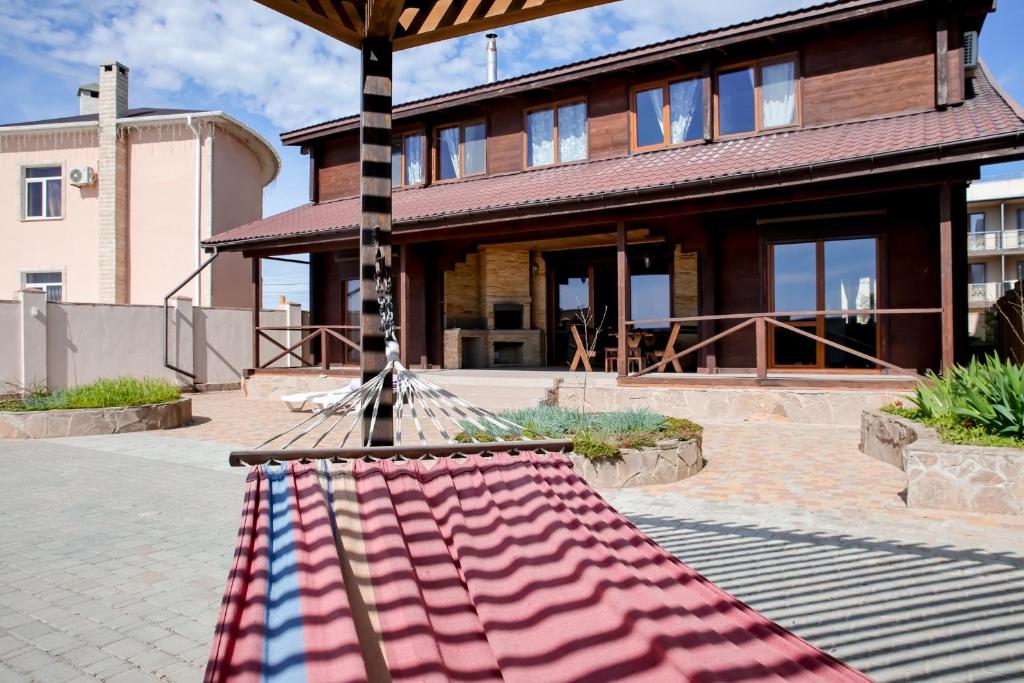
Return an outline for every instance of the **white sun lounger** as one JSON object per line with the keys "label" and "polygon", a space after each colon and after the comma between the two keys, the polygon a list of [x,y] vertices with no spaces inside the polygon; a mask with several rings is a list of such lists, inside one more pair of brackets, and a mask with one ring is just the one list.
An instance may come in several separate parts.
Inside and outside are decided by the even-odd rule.
{"label": "white sun lounger", "polygon": [[347,386],[327,391],[321,391],[297,393],[282,396],[281,400],[285,402],[292,411],[314,410],[318,411],[343,399],[362,385],[358,379],[353,379]]}

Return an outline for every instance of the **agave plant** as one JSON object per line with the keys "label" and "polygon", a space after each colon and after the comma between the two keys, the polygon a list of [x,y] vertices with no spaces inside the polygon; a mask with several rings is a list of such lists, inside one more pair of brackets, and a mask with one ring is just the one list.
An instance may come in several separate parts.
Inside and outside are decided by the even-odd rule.
{"label": "agave plant", "polygon": [[951,419],[970,428],[979,428],[989,434],[1004,436],[1020,439],[1024,438],[1024,368],[1009,361],[1002,361],[994,353],[981,362],[974,358],[968,366],[954,366],[941,378],[930,372],[929,382],[919,384],[912,399],[921,417],[927,419]]}

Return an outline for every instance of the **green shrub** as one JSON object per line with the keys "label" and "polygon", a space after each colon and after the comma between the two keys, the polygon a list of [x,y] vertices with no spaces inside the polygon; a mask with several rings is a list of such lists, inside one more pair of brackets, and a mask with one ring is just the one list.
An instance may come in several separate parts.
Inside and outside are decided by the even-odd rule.
{"label": "green shrub", "polygon": [[574,435],[574,452],[591,460],[612,460],[620,458],[621,454],[619,448],[587,432],[582,432]]}
{"label": "green shrub", "polygon": [[25,398],[6,401],[0,404],[0,409],[14,411],[43,411],[47,410],[122,407],[164,403],[175,401],[180,398],[180,388],[166,381],[152,378],[121,377],[112,379],[102,379],[92,383],[48,392],[42,391],[34,392]]}
{"label": "green shrub", "polygon": [[980,361],[974,358],[968,366],[954,366],[941,378],[930,372],[927,382],[918,383],[911,400],[913,408],[896,404],[882,408],[885,412],[921,422],[936,429],[941,439],[947,443],[1020,447],[1024,446],[1024,368],[1007,361],[1003,361],[993,354]]}

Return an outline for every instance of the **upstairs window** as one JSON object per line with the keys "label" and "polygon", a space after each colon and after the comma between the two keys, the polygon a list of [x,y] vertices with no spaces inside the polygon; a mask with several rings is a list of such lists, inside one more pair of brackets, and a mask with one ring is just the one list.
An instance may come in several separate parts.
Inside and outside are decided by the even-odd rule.
{"label": "upstairs window", "polygon": [[425,183],[425,168],[424,164],[425,144],[425,136],[419,132],[397,136],[392,142],[392,187],[406,187]]}
{"label": "upstairs window", "polygon": [[704,99],[703,80],[697,77],[642,86],[633,91],[633,147],[638,150],[702,140],[704,136]]}
{"label": "upstairs window", "polygon": [[529,111],[526,118],[526,166],[531,167],[543,166],[587,159],[588,155],[587,110],[585,102],[577,101]]}
{"label": "upstairs window", "polygon": [[797,125],[799,121],[798,83],[796,60],[792,58],[765,60],[749,65],[721,70],[717,75],[717,131],[719,136],[726,136]]}
{"label": "upstairs window", "polygon": [[986,226],[985,213],[981,212],[982,213],[971,213],[969,216],[969,231],[973,234],[981,233],[985,232]]}
{"label": "upstairs window", "polygon": [[1017,226],[1018,230],[1024,230],[1024,209],[1019,208],[1017,211]]}
{"label": "upstairs window", "polygon": [[486,127],[483,121],[450,126],[438,129],[436,151],[437,157],[436,174],[437,180],[448,180],[486,173]]}
{"label": "upstairs window", "polygon": [[23,218],[28,219],[39,219],[60,218],[62,214],[62,166],[40,166],[23,168]]}

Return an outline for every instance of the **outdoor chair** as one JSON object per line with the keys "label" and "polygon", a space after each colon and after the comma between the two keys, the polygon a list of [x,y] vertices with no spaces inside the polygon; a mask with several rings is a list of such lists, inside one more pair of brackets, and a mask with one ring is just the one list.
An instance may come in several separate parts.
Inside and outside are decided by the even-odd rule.
{"label": "outdoor chair", "polygon": [[604,352],[604,368],[605,372],[618,372],[618,349],[615,347],[605,347]]}

